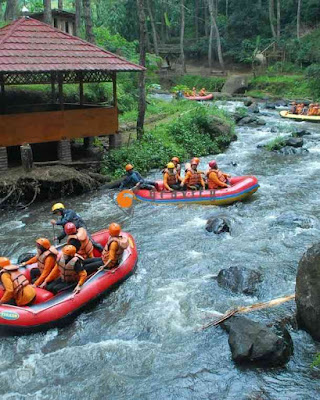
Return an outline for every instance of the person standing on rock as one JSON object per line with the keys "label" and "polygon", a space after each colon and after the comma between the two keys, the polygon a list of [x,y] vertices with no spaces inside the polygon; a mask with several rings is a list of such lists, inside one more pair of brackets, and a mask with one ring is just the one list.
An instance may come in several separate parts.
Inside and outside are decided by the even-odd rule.
{"label": "person standing on rock", "polygon": [[[51,221],[51,225],[63,226],[63,232],[56,238],[59,242],[67,236],[64,229],[65,225],[70,222],[74,224],[77,229],[82,227],[87,230],[86,225],[81,216],[71,209],[66,209],[63,203],[55,203],[51,210],[53,214],[60,216],[60,220],[57,221],[53,219]],[[101,251],[103,250],[103,246],[93,240],[90,234],[88,233],[90,239],[93,245],[97,250]]]}

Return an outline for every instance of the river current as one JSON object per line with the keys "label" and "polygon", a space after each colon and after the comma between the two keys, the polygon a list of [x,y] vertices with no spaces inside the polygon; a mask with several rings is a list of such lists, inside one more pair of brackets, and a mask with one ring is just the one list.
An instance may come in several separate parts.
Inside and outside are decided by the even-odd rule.
{"label": "river current", "polygon": [[[260,128],[236,127],[238,138],[224,154],[201,158],[200,170],[205,170],[209,159],[216,158],[221,169],[233,175],[254,175],[259,178],[260,190],[248,201],[221,208],[212,206],[156,206],[145,203],[135,205],[133,215],[125,214],[114,203],[113,194],[102,190],[74,198],[62,199],[68,208],[74,208],[84,217],[91,232],[104,228],[112,221],[121,222],[123,229],[132,232],[138,247],[139,259],[137,272],[97,305],[81,315],[71,324],[64,328],[26,336],[2,337],[0,343],[0,397],[7,400],[33,399],[52,400],[64,399],[157,400],[181,399],[204,400],[236,399],[303,400],[319,398],[319,371],[309,367],[320,348],[305,332],[290,330],[294,345],[294,354],[286,367],[269,369],[241,368],[232,363],[227,334],[219,327],[199,331],[200,327],[210,319],[210,314],[215,311],[223,312],[236,305],[246,305],[294,293],[297,264],[306,249],[319,240],[320,230],[320,131],[317,124],[298,123],[280,119],[277,112],[262,109],[263,117],[268,123]],[[49,223],[51,202],[32,205],[28,210],[3,214],[1,224],[1,253],[15,260],[19,254],[34,250],[34,239],[45,234],[52,239],[52,229]],[[244,266],[262,271],[263,280],[255,297],[237,294],[221,288],[212,277],[222,269],[233,266]],[[304,128],[313,135],[303,137],[308,154],[286,156],[257,149],[258,142]],[[283,306],[251,313],[250,318],[266,323],[284,318],[294,312],[294,302]],[[232,221],[232,232],[216,236],[205,231],[207,218],[214,215],[225,215]],[[289,210],[310,221],[302,227],[278,223],[277,218]],[[232,110],[238,103],[221,103],[221,107]],[[150,179],[161,178],[160,170],[149,174]]]}

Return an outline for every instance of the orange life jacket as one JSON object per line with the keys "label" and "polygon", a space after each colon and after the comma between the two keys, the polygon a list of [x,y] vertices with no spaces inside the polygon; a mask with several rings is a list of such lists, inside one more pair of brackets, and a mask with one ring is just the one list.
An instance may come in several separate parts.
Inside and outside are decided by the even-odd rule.
{"label": "orange life jacket", "polygon": [[201,172],[199,171],[195,171],[192,169],[189,170],[192,174],[188,182],[187,181],[187,186],[192,186],[197,185],[201,183]]}
{"label": "orange life jacket", "polygon": [[166,171],[167,175],[167,183],[169,186],[174,185],[178,183],[178,180],[177,175],[178,175],[176,170],[174,170],[173,173],[171,173],[168,171]]}
{"label": "orange life jacket", "polygon": [[82,257],[78,254],[77,254],[67,263],[66,264],[65,256],[63,254],[58,261],[58,265],[60,273],[60,276],[63,282],[76,282],[78,277],[78,275],[74,268],[77,261],[82,260],[83,262],[83,257]]}
{"label": "orange life jacket", "polygon": [[118,244],[118,248],[116,253],[117,257],[117,263],[119,262],[124,251],[129,245],[128,239],[125,237],[120,236],[118,237],[112,237],[110,236],[108,241],[104,248],[101,256],[104,263],[107,263],[109,259],[109,249],[112,242],[117,242]]}
{"label": "orange life jacket", "polygon": [[68,244],[70,241],[70,239],[76,239],[80,241],[81,245],[81,247],[77,252],[79,255],[86,259],[92,256],[93,249],[93,245],[86,230],[82,227],[78,228],[78,229],[76,234],[70,235],[68,237]]}
{"label": "orange life jacket", "polygon": [[48,256],[53,255],[55,259],[56,260],[59,253],[58,252],[54,246],[51,246],[49,249],[40,254],[38,251],[37,259],[37,263],[39,270],[40,268],[41,273],[43,272],[45,265],[45,261]]}
{"label": "orange life jacket", "polygon": [[5,273],[9,273],[13,284],[14,294],[14,298],[16,298],[16,297],[21,290],[25,287],[29,285],[29,281],[27,279],[22,273],[18,271],[19,267],[11,265],[12,266],[5,267],[1,270],[0,274]]}
{"label": "orange life jacket", "polygon": [[226,183],[227,181],[227,180],[223,173],[218,169],[209,169],[206,173],[206,175],[208,179],[208,188],[211,189],[216,189],[220,187],[214,182],[209,179],[209,174],[213,172],[214,173],[215,173],[218,178],[220,182]]}

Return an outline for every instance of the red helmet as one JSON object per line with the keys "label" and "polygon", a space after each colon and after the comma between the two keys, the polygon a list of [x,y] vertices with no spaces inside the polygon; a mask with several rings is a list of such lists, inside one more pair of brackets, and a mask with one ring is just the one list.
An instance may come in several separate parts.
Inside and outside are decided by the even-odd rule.
{"label": "red helmet", "polygon": [[213,160],[209,162],[209,167],[212,168],[216,167],[217,165],[217,164],[216,160]]}
{"label": "red helmet", "polygon": [[69,222],[65,224],[64,229],[64,230],[67,235],[69,235],[73,234],[77,232],[77,229],[74,223],[70,222]]}

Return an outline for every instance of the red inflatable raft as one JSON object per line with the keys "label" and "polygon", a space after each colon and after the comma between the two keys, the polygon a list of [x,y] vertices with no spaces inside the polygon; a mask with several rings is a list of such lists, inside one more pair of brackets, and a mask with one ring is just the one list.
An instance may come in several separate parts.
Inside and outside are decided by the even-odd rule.
{"label": "red inflatable raft", "polygon": [[230,179],[231,187],[223,189],[215,190],[187,191],[173,191],[175,192],[164,191],[163,182],[159,180],[156,184],[157,191],[142,190],[135,191],[135,195],[138,200],[143,201],[160,204],[190,204],[194,203],[216,205],[222,205],[231,204],[237,201],[243,200],[250,196],[258,190],[259,186],[257,178],[253,176],[242,176],[238,177],[234,177]]}
{"label": "red inflatable raft", "polygon": [[189,100],[200,101],[207,101],[213,99],[213,94],[211,93],[205,96],[185,96],[185,98]]}
{"label": "red inflatable raft", "polygon": [[[135,270],[137,262],[137,250],[132,236],[122,231],[121,235],[128,237],[130,246],[124,252],[121,263],[116,269],[97,272],[88,277],[81,290],[78,294],[74,295],[71,289],[63,291],[54,296],[52,293],[44,289],[36,288],[37,294],[35,303],[29,307],[21,307],[4,304],[0,306],[0,330],[24,333],[47,329],[56,326],[61,326],[73,319],[83,309],[89,304],[117,286],[131,275]],[[95,241],[104,246],[108,240],[109,234],[108,230],[103,230],[92,235]],[[35,264],[21,269],[26,277],[30,280],[30,270],[36,267]],[[95,257],[100,255],[95,249]],[[3,295],[3,289],[0,289],[0,295]]]}

